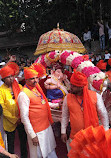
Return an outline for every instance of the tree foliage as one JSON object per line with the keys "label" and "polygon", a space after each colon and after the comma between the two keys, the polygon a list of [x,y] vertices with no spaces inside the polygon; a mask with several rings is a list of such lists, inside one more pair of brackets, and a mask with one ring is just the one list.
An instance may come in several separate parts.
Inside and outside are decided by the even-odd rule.
{"label": "tree foliage", "polygon": [[60,23],[60,28],[62,28],[73,33],[79,34],[79,32],[83,30],[85,26],[90,26],[99,19],[108,20],[110,20],[111,10],[110,8],[111,4],[110,0],[106,0],[106,1],[102,0],[96,1],[98,0],[53,0],[49,2],[48,0],[0,0],[0,27],[1,31],[5,31],[10,30],[15,33],[20,27],[22,23],[25,23],[26,30],[26,33],[38,34],[39,35],[55,28],[58,22]]}

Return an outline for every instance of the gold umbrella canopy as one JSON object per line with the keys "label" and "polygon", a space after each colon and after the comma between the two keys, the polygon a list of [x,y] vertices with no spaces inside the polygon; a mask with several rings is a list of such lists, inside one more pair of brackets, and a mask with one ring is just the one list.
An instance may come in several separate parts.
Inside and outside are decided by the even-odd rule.
{"label": "gold umbrella canopy", "polygon": [[74,51],[80,53],[85,53],[86,51],[86,50],[80,40],[77,36],[69,32],[67,32],[61,29],[57,28],[58,29],[54,29],[42,35],[41,35],[39,40],[38,45],[34,54],[35,55],[43,54],[51,51],[58,50],[62,51],[65,50],[69,50]]}

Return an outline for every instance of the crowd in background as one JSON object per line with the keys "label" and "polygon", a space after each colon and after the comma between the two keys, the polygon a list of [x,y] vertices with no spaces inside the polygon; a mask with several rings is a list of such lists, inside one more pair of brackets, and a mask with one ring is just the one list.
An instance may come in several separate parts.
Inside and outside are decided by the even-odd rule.
{"label": "crowd in background", "polygon": [[100,50],[103,51],[106,49],[111,50],[111,24],[108,22],[104,22],[101,20],[99,21],[96,22],[98,23],[93,24],[91,28],[88,26],[84,29],[82,39],[83,44],[87,47],[88,45],[89,49],[89,53],[91,50],[91,41],[94,41],[99,40],[100,46]]}

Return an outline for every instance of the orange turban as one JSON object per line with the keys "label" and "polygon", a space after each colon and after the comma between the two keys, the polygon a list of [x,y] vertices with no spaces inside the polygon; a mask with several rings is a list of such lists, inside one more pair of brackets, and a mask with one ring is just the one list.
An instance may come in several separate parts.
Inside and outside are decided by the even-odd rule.
{"label": "orange turban", "polygon": [[29,67],[32,69],[36,70],[38,73],[38,77],[42,77],[46,75],[46,70],[44,66],[42,64],[38,63],[34,63]]}
{"label": "orange turban", "polygon": [[32,77],[38,76],[38,72],[37,71],[32,69],[29,67],[30,68],[27,67],[25,68],[24,69],[24,75],[25,79],[34,78]]}
{"label": "orange turban", "polygon": [[24,75],[25,79],[34,78],[32,77],[38,76],[36,77],[41,77],[45,75],[46,75],[46,71],[45,67],[41,64],[37,63],[32,64],[30,67],[28,67],[24,68]]}
{"label": "orange turban", "polygon": [[83,111],[84,115],[84,120],[85,128],[86,128],[92,125],[93,126],[95,127],[99,125],[99,123],[97,113],[96,108],[91,99],[91,97],[89,93],[88,87],[88,83],[87,78],[83,73],[79,72],[76,72],[74,69],[74,73],[72,75],[70,80],[71,84],[72,84],[78,87],[84,87],[83,90],[83,103],[84,113]]}
{"label": "orange turban", "polygon": [[82,87],[87,85],[88,83],[87,78],[83,73],[79,72],[76,72],[74,69],[74,72],[71,77],[70,80],[71,84],[76,85],[74,86]]}
{"label": "orange turban", "polygon": [[103,61],[105,60],[100,60],[97,64],[96,66],[101,70],[106,70],[107,63],[105,62]]}
{"label": "orange turban", "polygon": [[9,62],[7,65],[2,68],[1,67],[0,74],[2,78],[3,78],[7,77],[11,75],[13,76],[17,74],[19,71],[19,67],[16,63],[12,62]]}

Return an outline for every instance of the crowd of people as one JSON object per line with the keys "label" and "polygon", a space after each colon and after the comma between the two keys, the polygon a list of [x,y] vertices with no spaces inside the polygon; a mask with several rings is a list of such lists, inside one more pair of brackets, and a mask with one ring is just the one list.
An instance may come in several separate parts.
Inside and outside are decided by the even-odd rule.
{"label": "crowd of people", "polygon": [[[54,119],[51,113],[51,109],[60,110],[62,111],[61,119],[58,121],[61,121],[61,138],[64,143],[66,143],[68,153],[70,150],[70,142],[74,139],[74,135],[82,129],[85,129],[90,126],[96,127],[102,124],[105,130],[109,129],[110,121],[110,110],[106,111],[110,106],[110,102],[106,102],[110,89],[110,85],[103,95],[105,95],[104,100],[101,95],[94,91],[88,90],[88,81],[86,76],[82,72],[78,72],[75,70],[69,73],[65,73],[68,71],[64,71],[64,66],[59,62],[54,64],[48,76],[46,76],[46,69],[40,64],[36,63],[32,60],[21,57],[18,62],[18,60],[15,55],[10,55],[8,60],[3,60],[0,64],[1,65],[0,72],[1,79],[0,80],[0,110],[1,126],[0,151],[1,155],[5,155],[11,158],[18,158],[18,156],[14,154],[14,148],[15,134],[16,130],[18,131],[20,143],[21,158],[28,158],[27,141],[29,148],[30,158],[58,158],[55,150],[56,146],[55,136],[52,127]],[[97,66],[108,75],[110,84],[110,79],[111,75],[110,70],[111,64],[110,53],[106,51],[104,56],[93,56],[89,59]],[[71,129],[68,139],[67,132],[67,127],[69,123],[70,119],[70,125]],[[3,129],[2,126],[2,120],[3,122]],[[8,150],[6,152],[5,148]],[[109,73],[105,72],[108,71]]]}
{"label": "crowd of people", "polygon": [[103,20],[100,20],[91,27],[93,28],[89,28],[89,26],[87,26],[84,30],[82,39],[83,43],[87,48],[88,46],[88,50],[90,53],[91,49],[91,41],[94,41],[99,40],[100,45],[100,49],[101,53],[103,50],[104,52],[106,48],[110,50],[111,50],[111,26],[110,22],[103,22]]}

